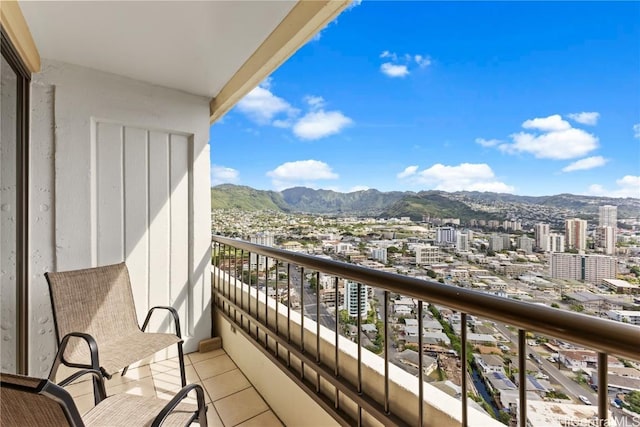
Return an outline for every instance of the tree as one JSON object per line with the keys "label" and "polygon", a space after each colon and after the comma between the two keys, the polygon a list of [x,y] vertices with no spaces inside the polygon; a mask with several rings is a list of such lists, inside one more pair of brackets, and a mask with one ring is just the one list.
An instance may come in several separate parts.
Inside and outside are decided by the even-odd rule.
{"label": "tree", "polygon": [[640,413],[640,391],[636,390],[632,391],[626,396],[625,401],[631,411],[636,413]]}
{"label": "tree", "polygon": [[427,269],[427,276],[429,276],[431,278],[435,279],[437,276],[436,272],[431,269]]}

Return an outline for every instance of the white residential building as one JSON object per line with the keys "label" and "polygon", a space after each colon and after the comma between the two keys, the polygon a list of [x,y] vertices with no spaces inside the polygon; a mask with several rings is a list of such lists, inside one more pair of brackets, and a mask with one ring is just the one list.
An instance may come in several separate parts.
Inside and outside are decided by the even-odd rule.
{"label": "white residential building", "polygon": [[452,227],[438,227],[436,230],[436,244],[441,245],[456,245],[456,237],[457,231]]}
{"label": "white residential building", "polygon": [[524,250],[527,254],[529,254],[533,252],[534,240],[526,236],[522,236],[517,238],[517,248],[520,249]]}
{"label": "white residential building", "polygon": [[561,253],[565,251],[565,235],[553,233],[548,235],[548,243],[546,247],[545,251],[554,252],[559,252]]}
{"label": "white residential building", "polygon": [[600,255],[592,255],[561,253],[552,253],[550,260],[550,274],[553,278],[584,281],[598,285],[602,283],[603,279],[610,279],[616,277],[617,267],[617,261],[615,257]]}
{"label": "white residential building", "polygon": [[440,262],[441,261],[440,248],[436,246],[426,245],[422,245],[420,246],[416,246],[415,250],[416,256],[416,265],[428,265]]}
{"label": "white residential building", "polygon": [[546,223],[539,223],[534,225],[535,239],[535,245],[537,250],[545,251],[546,252],[550,250],[549,245],[550,226]]}
{"label": "white residential building", "polygon": [[[359,284],[355,282],[347,280],[345,283],[345,307],[350,317],[357,317],[359,312],[361,317],[367,317],[367,305],[368,285],[362,285],[358,286]],[[360,306],[358,309],[358,287],[360,294]]]}
{"label": "white residential building", "polygon": [[622,310],[612,310],[607,312],[608,317],[613,320],[640,326],[640,311]]}
{"label": "white residential building", "polygon": [[387,262],[387,248],[372,248],[370,254],[371,258],[379,261],[386,264]]}
{"label": "white residential building", "polygon": [[469,238],[468,234],[464,233],[458,233],[456,237],[456,249],[459,251],[469,251]]}
{"label": "white residential building", "polygon": [[612,255],[615,253],[616,241],[615,228],[611,226],[597,226],[595,234],[595,247],[601,249],[607,255]]}

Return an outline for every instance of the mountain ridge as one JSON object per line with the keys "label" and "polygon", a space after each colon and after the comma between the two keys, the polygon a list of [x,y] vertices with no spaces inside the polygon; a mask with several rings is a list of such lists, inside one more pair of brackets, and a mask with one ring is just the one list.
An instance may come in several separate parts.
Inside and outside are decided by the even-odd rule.
{"label": "mountain ridge", "polygon": [[518,218],[526,215],[528,210],[555,210],[564,215],[581,215],[591,218],[598,214],[598,207],[607,204],[618,206],[618,218],[634,218],[640,216],[640,198],[619,198],[577,195],[566,193],[547,196],[522,196],[505,193],[427,190],[418,192],[408,191],[397,191],[383,192],[376,189],[370,189],[344,193],[331,190],[317,190],[305,187],[293,187],[281,191],[259,190],[250,187],[231,184],[223,184],[211,188],[212,209],[274,210],[283,212],[336,215],[350,215],[388,217],[408,216],[415,220],[420,220],[424,216],[446,218],[459,218],[464,221],[471,219],[493,219]]}

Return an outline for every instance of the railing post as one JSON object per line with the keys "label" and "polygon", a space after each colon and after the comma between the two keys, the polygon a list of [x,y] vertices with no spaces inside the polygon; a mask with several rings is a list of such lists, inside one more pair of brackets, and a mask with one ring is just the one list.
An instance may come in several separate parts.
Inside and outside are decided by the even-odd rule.
{"label": "railing post", "polygon": [[522,329],[518,329],[518,362],[519,370],[518,374],[519,380],[519,397],[520,403],[519,422],[518,426],[527,427],[527,413],[526,390],[526,354],[527,350],[526,341],[526,331]]}
{"label": "railing post", "polygon": [[603,427],[608,426],[608,354],[600,352],[598,354],[598,395],[597,393],[598,401],[598,410],[599,426]]}
{"label": "railing post", "polygon": [[383,311],[384,321],[384,330],[383,334],[384,338],[384,370],[385,380],[384,407],[385,413],[389,413],[390,409],[389,400],[389,373],[388,336],[388,310],[389,292],[385,290],[384,293],[384,307]]}
{"label": "railing post", "polygon": [[467,377],[467,313],[462,312],[461,315],[461,380],[462,400],[461,398],[462,406],[462,426],[466,427],[468,423],[467,390],[468,390]]}
{"label": "railing post", "polygon": [[419,426],[422,427],[424,424],[424,383],[423,378],[424,370],[423,363],[424,365],[423,356],[423,301],[418,299],[418,357],[419,367],[418,372],[419,390],[418,396],[419,404],[418,408],[419,422]]}

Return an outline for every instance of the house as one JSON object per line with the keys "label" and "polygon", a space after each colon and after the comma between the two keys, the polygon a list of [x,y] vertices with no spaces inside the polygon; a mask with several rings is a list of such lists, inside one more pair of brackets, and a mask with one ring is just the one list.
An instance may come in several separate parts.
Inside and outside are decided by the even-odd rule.
{"label": "house", "polygon": [[486,354],[484,355],[474,354],[474,359],[484,375],[495,372],[500,372],[504,373],[504,361],[502,357],[494,354]]}

